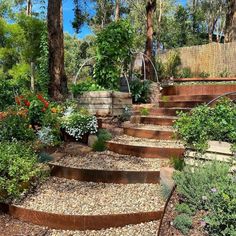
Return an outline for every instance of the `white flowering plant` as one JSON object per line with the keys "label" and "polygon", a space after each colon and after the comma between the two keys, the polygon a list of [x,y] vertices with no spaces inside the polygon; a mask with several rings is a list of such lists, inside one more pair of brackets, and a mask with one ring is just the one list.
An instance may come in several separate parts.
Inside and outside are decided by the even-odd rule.
{"label": "white flowering plant", "polygon": [[98,125],[96,117],[85,113],[84,112],[80,112],[76,110],[71,107],[67,108],[63,115],[61,124],[66,133],[73,137],[77,140],[81,139],[84,134],[95,134],[97,131]]}

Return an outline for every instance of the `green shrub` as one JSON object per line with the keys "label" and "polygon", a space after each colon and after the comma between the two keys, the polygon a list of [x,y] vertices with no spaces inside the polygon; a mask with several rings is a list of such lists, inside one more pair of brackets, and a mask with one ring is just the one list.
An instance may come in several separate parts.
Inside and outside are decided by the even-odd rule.
{"label": "green shrub", "polygon": [[86,79],[86,80],[79,81],[76,85],[72,85],[71,88],[71,90],[74,96],[80,95],[84,93],[82,92],[97,91],[104,91],[105,89],[101,86],[97,84],[95,80],[90,79]]}
{"label": "green shrub", "polygon": [[27,188],[29,188],[31,183],[35,181],[42,176],[42,171],[39,167],[37,163],[37,155],[33,152],[31,148],[22,143],[16,143],[2,142],[0,145],[0,201],[3,202],[15,199],[19,197],[21,193],[25,192]]}
{"label": "green shrub", "polygon": [[130,82],[130,88],[132,95],[132,99],[134,103],[147,103],[149,100],[150,90],[150,86],[151,82],[148,80],[141,80],[137,78]]}
{"label": "green shrub", "polygon": [[104,88],[114,90],[118,90],[120,85],[120,78],[122,70],[126,71],[131,60],[131,50],[133,46],[133,41],[134,37],[133,30],[129,22],[124,20],[119,20],[119,21],[111,23],[100,32],[97,36],[96,42],[97,48],[97,57],[95,66],[94,71],[94,77],[98,84]]}
{"label": "green shrub", "polygon": [[218,236],[232,236],[236,231],[236,220],[235,216],[236,208],[236,193],[235,182],[236,176],[235,172],[229,175],[230,168],[229,164],[217,162],[212,162],[195,169],[187,167],[181,172],[175,172],[174,179],[177,185],[177,192],[188,206],[190,209],[197,210],[205,210],[207,213],[203,220],[206,222],[206,229],[209,233],[209,235]]}
{"label": "green shrub", "polygon": [[187,67],[183,68],[182,68],[178,75],[179,78],[192,78],[193,76],[192,71],[191,73],[191,68]]}
{"label": "green shrub", "polygon": [[150,113],[149,109],[144,107],[140,108],[140,115],[143,116],[148,116]]}
{"label": "green shrub", "polygon": [[226,69],[225,69],[219,73],[219,75],[221,78],[225,78],[230,76],[230,72]]}
{"label": "green shrub", "polygon": [[180,203],[182,204],[178,204],[175,206],[175,210],[179,213],[183,213],[189,215],[193,215],[194,213],[194,211],[190,208],[188,204],[184,203]]}
{"label": "green shrub", "polygon": [[202,71],[204,72],[200,72],[199,75],[200,78],[207,78],[211,75],[209,73]]}
{"label": "green shrub", "polygon": [[84,134],[93,134],[97,132],[97,128],[98,126],[96,117],[88,114],[84,114],[78,111],[71,107],[69,107],[65,112],[63,118],[62,116],[61,125],[63,129],[64,129],[66,133],[73,137],[77,140],[81,139]]}
{"label": "green shrub", "polygon": [[182,139],[186,144],[186,145],[191,146],[200,151],[206,150],[207,146],[207,141],[209,140],[224,141],[232,143],[232,144],[236,142],[236,123],[235,125],[236,117],[236,105],[232,102],[226,99],[222,99],[224,100],[219,101],[215,106],[211,107],[204,105],[199,106],[193,109],[192,109],[191,113],[184,113],[182,112],[178,114],[178,119],[175,123],[174,127],[176,128],[178,137]]}
{"label": "green shrub", "polygon": [[106,141],[110,140],[111,138],[112,140],[112,134],[106,130],[104,129],[100,129],[98,132],[97,137],[98,135],[98,140],[94,143],[93,148],[94,151],[101,152],[106,150]]}
{"label": "green shrub", "polygon": [[7,116],[2,119],[0,119],[0,141],[12,141],[16,140],[21,141],[29,141],[33,140],[37,137],[36,136],[33,129],[31,128],[29,120],[23,110],[18,112],[14,109],[6,111],[6,115]]}
{"label": "green shrub", "polygon": [[175,227],[181,231],[184,235],[187,235],[189,231],[189,230],[192,226],[192,221],[190,217],[188,216],[190,215],[185,214],[181,214],[177,216],[176,216],[173,223]]}
{"label": "green shrub", "polygon": [[185,162],[183,158],[176,157],[172,157],[170,161],[171,165],[173,166],[175,170],[179,170],[179,171],[183,170],[183,169],[185,166]]}
{"label": "green shrub", "polygon": [[121,115],[118,116],[118,121],[121,122],[129,121],[132,115],[132,112],[131,107],[127,106],[125,106]]}
{"label": "green shrub", "polygon": [[162,62],[159,58],[157,61],[157,65],[158,77],[160,80],[172,78],[171,77],[177,78],[178,76],[178,72],[180,64],[181,66],[181,61],[180,56],[178,51],[174,51],[170,53],[169,53],[166,61],[164,62]]}

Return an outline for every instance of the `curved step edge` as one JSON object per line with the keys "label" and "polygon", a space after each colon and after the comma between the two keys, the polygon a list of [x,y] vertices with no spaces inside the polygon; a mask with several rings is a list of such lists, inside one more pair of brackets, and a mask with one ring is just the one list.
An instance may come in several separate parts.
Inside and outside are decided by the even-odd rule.
{"label": "curved step edge", "polygon": [[51,172],[51,176],[53,176],[61,178],[72,179],[80,181],[90,182],[94,182],[99,183],[97,182],[107,183],[124,184],[147,183],[151,183],[155,184],[160,183],[160,171],[127,171],[123,170],[119,171],[115,170],[108,170],[86,169],[82,169],[78,168],[68,167],[52,164],[50,164]]}
{"label": "curved step edge", "polygon": [[7,213],[13,217],[26,222],[50,228],[50,229],[67,230],[97,230],[110,228],[115,227],[122,227],[131,224],[137,224],[157,220],[161,219],[163,213],[163,209],[153,212],[143,212],[137,213],[102,215],[66,215],[51,213],[43,212],[24,208],[13,205],[0,204],[1,209],[4,209],[6,213]]}
{"label": "curved step edge", "polygon": [[182,157],[184,154],[185,149],[183,148],[170,148],[156,147],[152,147],[136,146],[119,143],[111,142],[107,142],[107,148],[111,151],[121,154],[136,156],[138,156],[144,158],[160,158],[158,159],[177,157]]}

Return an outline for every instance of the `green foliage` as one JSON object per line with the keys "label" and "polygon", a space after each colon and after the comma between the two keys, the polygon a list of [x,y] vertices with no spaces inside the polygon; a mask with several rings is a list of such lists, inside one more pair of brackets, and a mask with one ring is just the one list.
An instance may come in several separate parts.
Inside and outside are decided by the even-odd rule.
{"label": "green foliage", "polygon": [[219,73],[219,75],[221,78],[225,78],[230,76],[230,72],[225,68],[224,70]]}
{"label": "green foliage", "polygon": [[101,152],[106,150],[106,141],[110,140],[111,138],[112,140],[112,134],[106,130],[104,129],[100,129],[98,132],[98,136],[97,134],[98,140],[94,143],[93,148],[94,151]]}
{"label": "green foliage", "polygon": [[159,58],[157,62],[158,73],[158,77],[160,80],[167,79],[172,77],[177,78],[178,76],[178,71],[180,64],[181,66],[181,61],[180,56],[178,51],[171,51],[173,52],[169,53],[165,62],[162,62]]}
{"label": "green foliage", "polygon": [[130,90],[132,94],[132,99],[134,103],[147,103],[149,99],[150,92],[150,88],[151,82],[148,80],[141,80],[138,78],[134,78],[130,83]]}
{"label": "green foliage", "polygon": [[53,157],[49,155],[49,154],[45,152],[41,152],[41,154],[40,152],[37,159],[39,163],[46,163],[53,160]]}
{"label": "green foliage", "polygon": [[179,78],[192,78],[193,76],[192,71],[191,73],[191,68],[187,67],[183,68],[182,68],[178,75]]}
{"label": "green foliage", "polygon": [[226,99],[223,99],[217,103],[214,107],[210,107],[205,105],[202,105],[192,109],[191,113],[184,113],[182,112],[178,114],[178,120],[176,121],[174,126],[177,130],[177,134],[186,144],[191,146],[195,148],[200,151],[204,151],[207,147],[207,140],[225,141],[229,142],[234,143],[236,142],[236,127],[235,123],[236,119],[236,104]]}
{"label": "green foliage", "polygon": [[94,77],[99,85],[107,89],[115,90],[119,89],[119,82],[122,70],[126,70],[129,63],[131,59],[131,50],[133,46],[133,31],[130,24],[127,21],[121,20],[120,21],[111,23],[99,33],[98,33],[96,42],[97,48],[97,58],[94,70]]}
{"label": "green foliage", "polygon": [[5,141],[12,141],[16,140],[21,141],[31,141],[35,139],[36,137],[33,130],[30,126],[30,122],[24,111],[17,111],[16,109],[12,109],[5,112],[5,117],[2,119],[0,119],[0,142]]}
{"label": "green foliage", "polygon": [[150,113],[149,109],[144,107],[140,108],[140,115],[143,116],[148,116]]}
{"label": "green foliage", "polygon": [[186,214],[181,214],[177,216],[176,216],[173,222],[174,226],[181,231],[184,235],[188,235],[189,230],[192,226],[192,221],[190,217]]}
{"label": "green foliage", "polygon": [[177,191],[180,195],[184,202],[184,203],[188,205],[190,209],[199,210],[204,210],[208,212],[203,220],[204,220],[206,224],[205,228],[209,233],[209,235],[217,236],[221,236],[225,235],[229,236],[233,235],[236,231],[236,221],[235,217],[236,207],[235,195],[236,197],[235,178],[236,178],[234,171],[233,175],[229,174],[230,169],[230,165],[225,163],[215,162],[211,162],[200,167],[202,168],[195,168],[187,167],[181,172],[175,172],[174,179],[177,185]]}
{"label": "green foliage", "polygon": [[202,71],[204,72],[199,73],[199,77],[202,78],[207,78],[211,75],[209,73]]}
{"label": "green foliage", "polygon": [[62,118],[61,119],[61,126],[65,131],[67,133],[71,136],[75,138],[77,140],[81,139],[84,134],[93,134],[97,132],[97,128],[98,126],[96,117],[88,114],[83,113],[79,111],[75,108],[71,106],[69,106],[64,113]]}
{"label": "green foliage", "polygon": [[190,208],[188,204],[184,203],[180,203],[182,204],[178,204],[175,206],[175,210],[179,213],[183,213],[189,215],[193,215],[194,213],[194,211]]}
{"label": "green foliage", "polygon": [[25,192],[27,188],[29,188],[31,183],[41,176],[42,172],[37,164],[37,155],[33,152],[31,148],[22,143],[14,143],[2,142],[0,145],[0,201],[3,202],[7,201],[12,200],[19,197],[21,193]]}
{"label": "green foliage", "polygon": [[185,162],[183,158],[176,157],[172,157],[170,161],[171,165],[173,166],[175,170],[179,170],[179,171],[183,170],[183,169],[185,166]]}
{"label": "green foliage", "polygon": [[5,78],[2,72],[1,74],[1,69],[0,71],[0,92],[1,90],[0,97],[0,111],[6,109],[7,106],[15,104],[14,103],[14,99],[12,95],[13,95],[13,90],[9,80],[5,79]]}
{"label": "green foliage", "polygon": [[132,108],[128,106],[125,106],[123,109],[123,110],[122,114],[118,116],[118,121],[121,122],[129,121],[132,115]]}
{"label": "green foliage", "polygon": [[101,86],[97,84],[95,80],[88,78],[86,80],[82,80],[77,83],[76,85],[72,85],[71,88],[73,95],[75,96],[83,94],[83,92],[96,91],[104,91],[105,89]]}

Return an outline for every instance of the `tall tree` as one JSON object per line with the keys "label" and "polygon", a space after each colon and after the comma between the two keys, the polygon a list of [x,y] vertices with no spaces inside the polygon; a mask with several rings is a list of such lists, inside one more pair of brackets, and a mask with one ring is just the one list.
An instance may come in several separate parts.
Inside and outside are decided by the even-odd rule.
{"label": "tall tree", "polygon": [[153,44],[153,16],[156,9],[156,0],[147,0],[146,7],[146,17],[147,23],[146,40],[145,53],[147,57],[145,57],[145,73],[147,77],[149,80],[153,79],[154,72],[151,61],[149,60],[152,60]]}
{"label": "tall tree", "polygon": [[120,17],[120,0],[116,0],[115,9],[115,21],[118,21]]}
{"label": "tall tree", "polygon": [[228,5],[226,17],[225,35],[225,42],[229,42],[236,41],[236,1],[234,0],[228,0]]}
{"label": "tall tree", "polygon": [[64,46],[63,25],[62,4],[62,0],[48,0],[48,13],[47,17],[48,21],[48,32],[49,54],[49,72],[50,76],[49,89],[49,94],[52,99],[57,100],[61,100],[68,91],[67,84],[67,79],[64,68]]}

